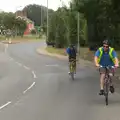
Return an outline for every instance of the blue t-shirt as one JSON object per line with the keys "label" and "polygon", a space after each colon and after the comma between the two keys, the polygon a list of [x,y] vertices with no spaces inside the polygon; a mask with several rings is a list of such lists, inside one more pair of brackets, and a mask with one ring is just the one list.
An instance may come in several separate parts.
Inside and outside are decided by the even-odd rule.
{"label": "blue t-shirt", "polygon": [[66,49],[67,55],[68,53],[70,57],[76,57],[76,50],[74,48],[72,51],[69,47]]}
{"label": "blue t-shirt", "polygon": [[[104,52],[104,48],[103,50],[103,54],[100,61],[100,65],[105,66],[114,66],[114,64],[109,55],[109,50],[108,52]],[[114,58],[118,56],[117,55],[115,51],[113,49],[112,55]],[[98,49],[95,54],[95,56],[99,57],[100,53],[100,51]]]}

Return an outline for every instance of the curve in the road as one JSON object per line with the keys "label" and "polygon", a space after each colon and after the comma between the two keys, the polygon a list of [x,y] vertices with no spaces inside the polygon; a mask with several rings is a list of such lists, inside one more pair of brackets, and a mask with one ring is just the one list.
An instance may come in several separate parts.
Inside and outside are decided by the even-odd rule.
{"label": "curve in the road", "polygon": [[[16,63],[18,66],[23,67],[25,70],[29,70],[31,73],[33,77],[33,79],[36,79],[38,77],[36,76],[35,72],[28,67],[22,64],[23,64],[14,60],[15,59],[11,57],[8,55],[7,49],[8,49],[8,45],[1,44],[4,46],[4,50],[3,51],[2,54],[6,54],[6,56],[8,58],[8,60],[10,60],[10,61],[14,61],[14,63]],[[24,88],[24,90],[21,95],[24,94],[29,90],[35,85],[35,81],[33,80],[33,82],[31,83],[31,85],[25,88]],[[0,110],[6,107],[12,103],[12,100],[11,100],[0,106]],[[16,94],[17,98],[20,98],[20,96],[18,97],[18,95]],[[8,100],[11,98],[8,98]],[[19,99],[16,100],[19,101]],[[8,68],[8,69],[10,69]],[[31,71],[30,70],[31,70]],[[6,75],[7,76],[7,75]],[[14,82],[13,82],[14,83]],[[4,90],[5,91],[5,90]],[[7,101],[7,100],[6,100]]]}
{"label": "curve in the road", "polygon": [[28,71],[34,70],[38,79],[38,80],[32,82],[26,91],[30,89],[34,86],[36,86],[27,94],[23,95],[19,101],[15,102],[11,105],[12,107],[9,107],[0,113],[1,119],[8,120],[22,120],[76,120],[111,120],[119,120],[120,100],[120,96],[119,94],[109,95],[109,103],[110,103],[108,107],[105,107],[105,104],[104,97],[98,96],[99,86],[99,79],[98,72],[93,69],[89,67],[85,67],[81,64],[77,74],[76,73],[76,78],[74,82],[69,80],[68,74],[67,73],[68,69],[68,65],[67,61],[61,61],[57,59],[45,56],[42,56],[35,53],[35,49],[39,46],[39,43],[33,43],[25,44],[21,43],[21,44],[14,45],[10,45],[8,48],[9,54],[18,62],[30,68],[30,70]]}

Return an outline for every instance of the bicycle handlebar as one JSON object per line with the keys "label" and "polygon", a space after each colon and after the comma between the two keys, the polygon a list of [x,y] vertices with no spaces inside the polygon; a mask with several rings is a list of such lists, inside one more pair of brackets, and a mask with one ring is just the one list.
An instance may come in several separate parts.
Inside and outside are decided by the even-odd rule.
{"label": "bicycle handlebar", "polygon": [[113,69],[120,68],[120,66],[117,67],[113,66],[101,66],[100,64],[99,68],[108,68],[106,69],[112,68]]}
{"label": "bicycle handlebar", "polygon": [[117,68],[114,66],[101,66],[101,64],[99,68]]}

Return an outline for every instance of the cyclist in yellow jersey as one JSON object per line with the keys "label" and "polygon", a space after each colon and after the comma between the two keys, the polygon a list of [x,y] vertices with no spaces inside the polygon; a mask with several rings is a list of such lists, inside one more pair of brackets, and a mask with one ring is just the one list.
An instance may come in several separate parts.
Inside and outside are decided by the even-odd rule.
{"label": "cyclist in yellow jersey", "polygon": [[[114,48],[110,47],[109,45],[109,41],[108,40],[104,40],[103,42],[103,46],[99,48],[96,52],[94,58],[95,64],[98,68],[101,64],[101,66],[113,66],[118,67],[119,66],[119,62],[117,57],[117,53],[115,52]],[[103,91],[104,84],[105,70],[103,70],[100,76],[100,89],[101,87],[99,95],[103,95],[104,93],[104,89]],[[112,84],[110,87],[111,94],[112,93],[114,93],[114,88]]]}

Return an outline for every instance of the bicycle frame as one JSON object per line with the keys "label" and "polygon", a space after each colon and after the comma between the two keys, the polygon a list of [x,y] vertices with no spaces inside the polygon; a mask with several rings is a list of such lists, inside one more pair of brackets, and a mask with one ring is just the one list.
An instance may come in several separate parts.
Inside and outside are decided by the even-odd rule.
{"label": "bicycle frame", "polygon": [[74,77],[75,65],[76,60],[72,59],[71,58],[70,67],[70,73],[71,75],[73,81],[74,79]]}
{"label": "bicycle frame", "polygon": [[106,105],[108,105],[108,97],[109,89],[111,81],[111,78],[109,74],[109,69],[105,68],[106,70],[104,81],[104,93]]}
{"label": "bicycle frame", "polygon": [[[110,75],[109,74],[110,67],[109,66],[107,67],[102,67],[105,68],[105,72],[104,85],[104,93],[106,105],[108,105],[108,95],[109,91],[110,83],[112,83],[112,80]],[[111,68],[112,68],[112,67],[111,66]],[[113,73],[113,75],[114,75],[114,74]]]}

